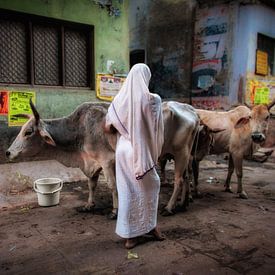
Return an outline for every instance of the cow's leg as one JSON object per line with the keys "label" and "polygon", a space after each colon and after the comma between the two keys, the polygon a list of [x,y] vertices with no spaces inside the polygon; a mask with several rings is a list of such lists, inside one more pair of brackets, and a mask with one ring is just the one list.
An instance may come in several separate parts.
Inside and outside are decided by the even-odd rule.
{"label": "cow's leg", "polygon": [[84,160],[84,169],[82,170],[84,174],[88,177],[88,183],[89,195],[87,204],[83,207],[77,209],[81,212],[88,212],[92,210],[95,206],[95,198],[94,200],[95,189],[96,189],[99,176],[100,173],[102,169],[98,164],[98,163],[93,160],[90,160],[89,158]]}
{"label": "cow's leg", "polygon": [[199,171],[199,167],[200,161],[193,159],[192,164],[192,168],[194,184],[194,193],[195,197],[201,197],[201,195],[199,191],[198,190],[198,185]]}
{"label": "cow's leg", "polygon": [[174,187],[172,195],[166,207],[165,206],[165,211],[162,212],[163,215],[170,215],[174,214],[173,210],[175,209],[177,201],[177,199],[183,187],[184,182],[183,178],[183,174],[187,167],[189,159],[189,154],[188,150],[184,151],[178,153],[179,157],[175,157],[175,174]]}
{"label": "cow's leg", "polygon": [[85,209],[88,211],[95,207],[95,202],[94,198],[95,190],[96,189],[99,176],[99,174],[98,174],[88,179],[88,186],[89,192],[88,203],[85,205]]}
{"label": "cow's leg", "polygon": [[112,194],[113,206],[112,211],[108,217],[111,219],[115,219],[117,218],[118,208],[118,195],[116,186],[115,171],[115,166],[114,162],[111,162],[109,163],[103,167],[104,174],[106,178],[108,186],[111,190]]}
{"label": "cow's leg", "polygon": [[165,157],[159,161],[161,174],[161,184],[166,184],[166,173],[165,168],[167,161],[167,160]]}
{"label": "cow's leg", "polygon": [[175,176],[173,192],[169,201],[166,207],[165,208],[166,211],[163,211],[162,214],[165,215],[170,215],[174,214],[173,210],[175,209],[177,201],[177,199],[182,189],[183,185],[183,180],[182,173],[176,173],[175,171]]}
{"label": "cow's leg", "polygon": [[89,191],[88,202],[83,206],[76,209],[80,212],[90,212],[94,209],[95,205],[95,202],[94,197],[95,191],[97,184],[99,176],[99,173],[96,174],[90,177],[88,177],[88,187]]}
{"label": "cow's leg", "polygon": [[189,198],[190,190],[190,182],[189,177],[187,171],[185,171],[183,177],[183,184],[182,189],[181,198],[179,206],[184,209],[189,206],[189,202],[190,196]]}
{"label": "cow's leg", "polygon": [[237,177],[238,184],[238,188],[237,193],[238,193],[240,198],[247,199],[248,197],[247,193],[243,190],[242,183],[243,169],[242,164],[243,166],[243,157],[241,156],[232,156],[234,164]]}
{"label": "cow's leg", "polygon": [[228,192],[233,193],[231,187],[231,178],[234,171],[234,164],[233,159],[231,154],[229,154],[229,156],[228,171],[227,176],[225,184],[225,191]]}

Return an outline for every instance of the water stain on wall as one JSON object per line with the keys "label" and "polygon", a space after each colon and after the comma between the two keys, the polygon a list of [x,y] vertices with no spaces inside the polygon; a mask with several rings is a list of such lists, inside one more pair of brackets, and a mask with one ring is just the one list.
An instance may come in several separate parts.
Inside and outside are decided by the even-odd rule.
{"label": "water stain on wall", "polygon": [[147,26],[147,62],[152,71],[152,76],[150,85],[150,89],[154,92],[158,93],[163,98],[189,98],[191,90],[192,46],[193,22],[194,8],[195,6],[193,1],[158,1],[152,3],[149,10]]}

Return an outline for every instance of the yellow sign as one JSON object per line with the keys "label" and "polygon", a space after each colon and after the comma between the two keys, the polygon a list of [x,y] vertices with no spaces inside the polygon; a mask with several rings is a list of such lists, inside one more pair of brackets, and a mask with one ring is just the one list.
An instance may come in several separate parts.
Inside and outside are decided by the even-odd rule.
{"label": "yellow sign", "polygon": [[267,104],[269,103],[269,99],[270,89],[267,87],[256,87],[255,92],[254,100],[254,104]]}
{"label": "yellow sign", "polygon": [[118,93],[121,88],[124,81],[125,81],[125,77],[115,76],[108,74],[97,74],[96,83],[96,93],[98,98],[109,101],[112,101],[113,97]]}
{"label": "yellow sign", "polygon": [[269,74],[268,73],[268,55],[267,53],[263,51],[257,50],[256,55],[256,74],[265,75]]}
{"label": "yellow sign", "polygon": [[30,99],[32,99],[32,101],[35,105],[35,92],[28,91],[24,92],[15,91],[11,91],[10,93],[9,91],[9,104],[8,121],[8,125],[11,126],[22,126],[27,120],[27,118],[18,117],[17,115],[22,114],[32,114],[32,111],[30,105]]}

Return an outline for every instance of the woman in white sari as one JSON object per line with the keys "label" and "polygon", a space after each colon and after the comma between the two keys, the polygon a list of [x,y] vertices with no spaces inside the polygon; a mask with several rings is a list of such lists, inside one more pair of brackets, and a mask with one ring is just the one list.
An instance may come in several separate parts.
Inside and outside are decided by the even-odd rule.
{"label": "woman in white sari", "polygon": [[109,130],[112,126],[117,130],[118,134],[116,149],[116,179],[119,203],[116,229],[116,233],[121,237],[126,239],[125,248],[131,248],[138,244],[138,236],[146,234],[151,234],[158,240],[163,240],[157,228],[157,217],[158,199],[160,187],[160,180],[155,168],[163,144],[164,130],[161,103],[161,99],[158,95],[150,93],[148,88],[151,75],[149,67],[144,64],[136,64],[131,69],[121,89],[114,99],[108,110],[106,118],[106,129]]}

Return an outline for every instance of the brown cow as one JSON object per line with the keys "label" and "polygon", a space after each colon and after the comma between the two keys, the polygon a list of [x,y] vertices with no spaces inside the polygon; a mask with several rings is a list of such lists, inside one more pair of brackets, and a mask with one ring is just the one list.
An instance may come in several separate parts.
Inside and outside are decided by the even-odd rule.
{"label": "brown cow", "polygon": [[184,177],[184,174],[188,166],[190,155],[195,138],[195,136],[199,128],[199,119],[193,107],[187,104],[171,101],[162,103],[164,120],[164,144],[160,158],[160,164],[164,160],[166,164],[166,158],[173,158],[175,161],[175,176],[173,193],[167,205],[162,213],[164,215],[169,215],[174,213],[173,211],[176,206],[178,196],[181,194],[181,199],[180,206],[183,206],[188,203],[188,196],[186,196],[189,192],[189,184]]}
{"label": "brown cow", "polygon": [[90,210],[95,206],[94,197],[94,193],[98,180],[99,174],[102,169],[112,192],[113,200],[113,210],[110,216],[115,218],[117,213],[118,204],[114,170],[114,166],[116,135],[106,134],[103,129],[105,122],[105,117],[109,104],[105,103],[84,103],[77,107],[75,111],[70,115],[66,117],[55,119],[48,119],[42,120],[34,105],[30,102],[32,110],[34,115],[24,124],[15,140],[6,152],[6,156],[11,160],[20,157],[34,156],[45,157],[55,159],[68,167],[79,167],[88,178],[89,194],[88,202],[83,209]]}
{"label": "brown cow", "polygon": [[[240,198],[248,198],[247,193],[243,190],[242,181],[243,172],[242,167],[243,158],[251,154],[254,144],[258,144],[260,145],[265,141],[268,128],[268,123],[270,116],[269,111],[275,103],[275,98],[269,105],[257,105],[251,108],[244,106],[239,106],[227,112],[210,111],[198,109],[196,110],[204,124],[205,124],[211,128],[224,128],[224,131],[214,134],[214,141],[213,146],[210,151],[210,154],[219,154],[229,152],[229,163],[228,172],[225,184],[225,191],[232,192],[230,184],[231,178],[235,167],[238,183],[238,191]],[[199,161],[195,161],[193,164],[193,168],[195,180],[193,181],[197,184],[198,177]]]}
{"label": "brown cow", "polygon": [[[208,126],[204,125],[200,125],[197,133],[195,137],[194,142],[192,147],[190,159],[188,167],[188,179],[190,183],[192,173],[196,173],[197,172],[196,167],[193,171],[192,166],[193,165],[197,163],[203,159],[205,155],[209,154],[210,150],[213,145],[213,133],[217,133],[221,131],[224,131],[224,129],[210,129]],[[165,167],[168,159],[169,160],[174,159],[173,155],[169,154],[166,154],[163,158],[159,160],[161,173],[162,183],[166,183],[166,178]],[[195,197],[199,196],[199,193],[197,189],[197,181],[198,175],[194,175],[194,179],[195,181],[193,185],[193,190]],[[189,197],[192,202],[192,198],[191,193]],[[184,142],[184,136],[183,138],[183,144]]]}

